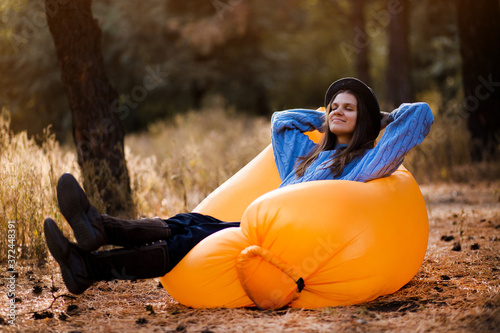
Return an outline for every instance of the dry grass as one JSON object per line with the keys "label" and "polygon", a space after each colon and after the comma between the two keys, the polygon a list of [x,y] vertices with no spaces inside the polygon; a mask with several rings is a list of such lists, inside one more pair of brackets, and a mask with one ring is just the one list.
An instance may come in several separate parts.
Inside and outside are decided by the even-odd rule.
{"label": "dry grass", "polygon": [[167,124],[162,122],[152,125],[148,133],[128,136],[126,140],[126,152],[136,208],[141,214],[161,216],[170,216],[179,212],[190,211],[210,193],[253,158],[270,142],[269,125],[264,119],[254,119],[243,116],[236,117],[233,112],[216,108],[177,116],[173,122]]}
{"label": "dry grass", "polygon": [[[18,307],[17,327],[7,326],[2,327],[5,332],[119,332],[126,331],[151,332],[242,332],[249,331],[272,332],[328,332],[333,331],[354,332],[498,332],[500,321],[500,226],[499,195],[500,181],[474,184],[456,184],[424,185],[422,189],[429,209],[430,223],[430,237],[427,255],[420,270],[413,280],[398,292],[361,305],[311,310],[299,309],[285,309],[278,311],[261,311],[253,309],[192,309],[179,304],[160,288],[156,280],[101,282],[91,288],[83,295],[70,298],[52,261],[44,267],[32,266],[30,261],[24,261],[19,271],[18,286]],[[452,251],[455,242],[461,242],[461,251]],[[53,318],[35,319],[35,313],[41,318],[48,315]],[[443,236],[455,238],[447,242]],[[6,296],[2,294],[2,302],[7,302]],[[5,318],[5,309],[0,315]]]}
{"label": "dry grass", "polygon": [[[242,116],[236,117],[233,112],[217,109],[211,109],[198,113],[190,113],[178,117],[170,124],[158,123],[151,127],[150,133],[130,136],[126,141],[126,157],[130,173],[135,210],[142,216],[157,216],[166,217],[191,210],[214,189],[248,162],[269,143],[269,126],[264,119],[252,119]],[[73,173],[81,182],[81,173],[77,164],[76,156],[71,147],[60,147],[48,128],[41,140],[41,146],[23,132],[14,135],[10,130],[9,114],[3,111],[0,116],[0,198],[0,245],[5,249],[7,242],[7,226],[9,221],[15,221],[19,257],[25,259],[36,258],[43,263],[47,254],[42,233],[42,223],[45,217],[50,216],[70,235],[69,230],[58,210],[55,188],[58,177],[65,172]],[[7,253],[1,252],[0,262],[5,260]],[[103,205],[99,202],[93,202],[98,207]]]}
{"label": "dry grass", "polygon": [[[61,222],[61,216],[58,210],[55,192],[55,185],[57,178],[62,172],[67,171],[79,174],[78,167],[73,153],[64,152],[47,129],[44,134],[42,146],[38,146],[33,138],[28,138],[25,131],[14,136],[10,131],[9,114],[3,111],[0,115],[0,218],[0,244],[2,249],[7,249],[7,223],[14,220],[16,228],[16,242],[19,247],[17,253],[19,258],[39,258],[42,262],[47,254],[42,234],[42,222],[45,216],[53,216]],[[4,250],[0,255],[0,261],[4,260],[7,254]]]}
{"label": "dry grass", "polygon": [[[7,332],[111,332],[132,331],[241,332],[245,331],[320,332],[340,331],[347,332],[497,332],[500,325],[500,180],[495,162],[479,166],[464,164],[458,167],[446,159],[442,149],[459,149],[464,143],[437,145],[444,138],[432,138],[410,156],[407,162],[420,181],[425,180],[422,191],[426,200],[430,219],[430,236],[427,254],[420,271],[410,283],[397,292],[362,305],[311,310],[285,309],[278,311],[261,311],[253,309],[193,309],[180,305],[161,288],[156,280],[100,282],[78,298],[67,293],[56,265],[51,258],[47,258],[40,225],[45,216],[51,216],[71,235],[57,208],[54,189],[57,177],[65,171],[80,176],[73,151],[59,146],[50,134],[46,133],[42,146],[27,138],[25,133],[11,134],[3,113],[0,124],[0,201],[1,245],[5,250],[7,221],[16,221],[16,242],[19,247],[16,298],[17,311],[16,326],[0,325],[0,330]],[[127,137],[126,150],[136,210],[145,216],[168,216],[191,209],[218,185],[246,163],[269,142],[268,123],[260,119],[249,119],[216,109],[177,117],[172,125],[160,123],[152,126],[148,134]],[[7,321],[7,292],[0,295],[0,316]],[[7,277],[5,259],[6,253],[2,253],[2,277]],[[461,175],[473,175],[475,181],[459,182]],[[450,133],[447,140],[466,140]],[[454,243],[460,242],[461,251],[453,251]],[[437,121],[435,128],[447,129]],[[6,289],[6,281],[2,279],[2,288]]]}

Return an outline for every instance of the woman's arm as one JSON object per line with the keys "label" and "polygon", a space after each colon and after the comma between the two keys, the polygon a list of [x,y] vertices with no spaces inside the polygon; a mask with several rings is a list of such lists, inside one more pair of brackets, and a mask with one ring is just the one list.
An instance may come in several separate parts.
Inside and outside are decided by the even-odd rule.
{"label": "woman's arm", "polygon": [[309,139],[307,135],[302,133],[321,128],[325,120],[325,113],[320,111],[301,109],[294,109],[274,113],[271,122],[271,132],[272,144],[276,163],[280,177],[282,180],[294,170],[294,165],[298,157],[307,154],[315,145],[313,141]]}
{"label": "woman's arm", "polygon": [[397,109],[386,116],[382,115],[381,122],[384,127],[384,121],[388,124],[382,137],[376,146],[372,149],[368,150],[358,163],[352,169],[348,171],[349,179],[365,182],[370,180],[387,176],[393,173],[402,163],[407,153],[414,147],[422,142],[429,132],[433,121],[433,116],[430,107],[425,103],[415,103],[411,104],[403,104]]}

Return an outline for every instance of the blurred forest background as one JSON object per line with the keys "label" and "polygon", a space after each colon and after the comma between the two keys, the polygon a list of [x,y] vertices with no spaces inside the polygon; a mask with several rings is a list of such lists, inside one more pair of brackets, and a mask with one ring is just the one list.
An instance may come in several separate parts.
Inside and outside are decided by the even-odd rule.
{"label": "blurred forest background", "polygon": [[[87,93],[110,92],[105,112],[116,121],[123,122],[126,133],[138,133],[152,129],[160,121],[174,124],[176,116],[218,107],[234,115],[270,119],[271,112],[291,108],[316,108],[322,105],[325,90],[332,81],[345,76],[356,76],[371,85],[385,110],[390,111],[402,102],[423,101],[430,103],[437,121],[426,146],[420,147],[422,161],[408,162],[420,178],[432,162],[441,180],[449,178],[449,166],[498,157],[500,134],[500,0],[351,0],[151,0],[145,1],[119,0],[3,0],[0,5],[0,107],[11,114],[10,130],[39,138],[48,125],[60,143],[76,142],[79,162],[85,180],[99,172],[85,171],[85,158],[106,159],[102,151],[83,152],[77,137],[90,133],[89,143],[102,124],[95,122],[92,103],[78,109],[74,101],[80,98],[73,90],[86,85]],[[92,53],[102,55],[103,81],[93,87],[95,77],[86,76],[85,68],[94,66],[92,58],[70,56],[74,50],[83,54]],[[128,177],[121,147],[109,166],[118,182]],[[62,63],[84,71],[61,74]],[[98,26],[85,25],[83,11],[89,6],[88,15]],[[76,117],[86,113],[88,123],[79,129]],[[112,143],[124,142],[122,132],[115,131]],[[98,184],[101,193],[106,185]],[[113,150],[106,145],[101,150]],[[59,35],[60,48],[56,47]]]}
{"label": "blurred forest background", "polygon": [[[151,122],[191,109],[201,108],[219,98],[240,112],[269,116],[274,111],[288,108],[321,106],[325,90],[332,81],[344,76],[358,76],[370,82],[384,107],[388,107],[386,86],[389,48],[387,28],[391,20],[388,0],[349,1],[345,0],[193,0],[187,1],[163,0],[133,1],[93,0],[92,11],[102,31],[102,50],[106,71],[111,83],[119,93],[123,107],[129,110],[123,120],[128,132],[146,129]],[[1,30],[0,37],[0,104],[12,113],[12,128],[16,131],[27,129],[29,134],[40,133],[49,123],[59,139],[66,140],[71,130],[71,115],[62,83],[53,41],[47,26],[44,1],[3,0],[0,5]],[[439,108],[462,94],[459,43],[455,0],[417,0],[408,2],[408,34],[411,80],[408,84],[416,101],[428,96],[439,96]],[[152,69],[162,74],[160,83],[148,90],[144,88],[143,81]],[[359,54],[368,56],[361,74],[359,70]],[[68,1],[54,0],[51,10],[57,10],[57,5]],[[356,3],[362,4],[363,15],[356,11]]]}

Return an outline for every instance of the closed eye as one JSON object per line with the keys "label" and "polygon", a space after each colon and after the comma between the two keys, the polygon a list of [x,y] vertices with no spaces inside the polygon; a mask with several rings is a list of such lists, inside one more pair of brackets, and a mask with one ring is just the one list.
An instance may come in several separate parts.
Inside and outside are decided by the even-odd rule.
{"label": "closed eye", "polygon": [[[349,104],[345,104],[344,107],[345,110],[351,111],[355,111],[357,109],[353,106],[355,105]],[[332,104],[331,107],[331,111],[337,110],[339,106],[338,104]]]}

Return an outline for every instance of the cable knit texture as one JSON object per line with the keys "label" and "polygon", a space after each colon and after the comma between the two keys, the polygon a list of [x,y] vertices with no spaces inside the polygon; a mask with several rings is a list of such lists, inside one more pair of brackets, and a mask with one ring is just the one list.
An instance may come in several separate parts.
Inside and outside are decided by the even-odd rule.
{"label": "cable knit texture", "polygon": [[391,113],[389,119],[392,120],[386,128],[382,137],[375,147],[366,151],[362,156],[356,158],[345,167],[344,171],[340,177],[334,178],[328,166],[336,150],[321,152],[317,159],[311,164],[302,177],[298,178],[295,175],[295,170],[297,158],[306,154],[316,145],[304,132],[321,128],[325,120],[325,112],[305,109],[295,109],[273,113],[271,133],[275,160],[282,183],[280,187],[307,181],[334,179],[366,182],[374,179],[388,176],[394,172],[402,163],[406,154],[414,147],[422,142],[428,133],[433,122],[433,116],[429,106],[425,103],[414,103],[412,104],[403,104]]}

